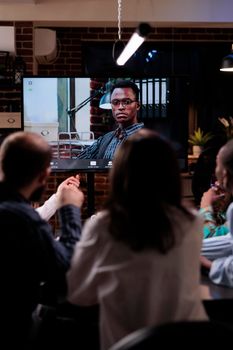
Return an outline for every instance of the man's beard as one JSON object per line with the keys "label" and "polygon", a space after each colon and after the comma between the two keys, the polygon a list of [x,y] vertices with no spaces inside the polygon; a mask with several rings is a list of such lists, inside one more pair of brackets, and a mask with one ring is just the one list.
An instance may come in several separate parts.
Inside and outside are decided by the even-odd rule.
{"label": "man's beard", "polygon": [[42,186],[41,186],[34,191],[31,195],[29,200],[33,202],[36,202],[40,200],[42,196],[43,192],[44,194],[45,188],[46,186],[44,185]]}

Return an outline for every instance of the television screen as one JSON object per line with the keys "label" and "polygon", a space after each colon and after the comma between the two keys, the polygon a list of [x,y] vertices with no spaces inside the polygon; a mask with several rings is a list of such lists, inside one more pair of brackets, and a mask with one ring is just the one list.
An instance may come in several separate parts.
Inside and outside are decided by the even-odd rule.
{"label": "television screen", "polygon": [[[101,136],[117,128],[112,115],[111,106],[109,102],[102,107],[102,100],[106,97],[110,87],[118,78],[64,77],[51,77],[29,76],[22,79],[22,117],[24,130],[33,131],[39,133],[51,144],[53,152],[52,169],[57,170],[64,170],[73,169],[89,171],[95,171],[109,169],[112,164],[112,160],[108,158],[89,158],[86,154],[87,149]],[[140,98],[141,106],[138,116],[138,121],[144,123],[146,127],[156,129],[173,142],[183,171],[186,165],[186,145],[187,135],[180,135],[180,129],[178,125],[178,133],[174,131],[177,124],[171,114],[172,99],[170,94],[173,84],[170,78],[142,77],[132,78],[123,78],[132,80],[137,84],[140,90]],[[183,120],[179,114],[179,119]]]}

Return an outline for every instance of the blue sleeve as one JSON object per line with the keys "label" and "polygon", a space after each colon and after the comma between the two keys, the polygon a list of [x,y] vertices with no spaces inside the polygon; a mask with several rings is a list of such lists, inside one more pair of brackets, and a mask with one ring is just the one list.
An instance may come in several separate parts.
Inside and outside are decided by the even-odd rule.
{"label": "blue sleeve", "polygon": [[61,230],[61,234],[59,240],[53,240],[54,249],[57,253],[57,262],[64,264],[68,268],[70,264],[70,260],[72,256],[75,244],[79,241],[81,234],[81,217],[80,210],[78,207],[71,205],[66,205],[60,209],[58,213],[60,222]]}
{"label": "blue sleeve", "polygon": [[78,207],[71,205],[66,205],[58,211],[60,223],[60,229],[61,233],[59,239],[55,239],[51,233],[50,227],[45,221],[44,223],[38,233],[39,233],[41,244],[41,254],[44,254],[43,260],[45,264],[41,263],[41,268],[43,265],[47,266],[46,271],[47,279],[51,279],[58,278],[66,272],[70,265],[70,261],[74,250],[75,245],[80,238],[81,234],[81,219],[80,210]]}

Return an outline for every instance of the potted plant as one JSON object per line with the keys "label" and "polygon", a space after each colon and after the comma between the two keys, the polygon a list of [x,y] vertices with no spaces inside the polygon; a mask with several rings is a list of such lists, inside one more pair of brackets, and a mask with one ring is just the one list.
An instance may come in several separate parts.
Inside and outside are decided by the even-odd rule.
{"label": "potted plant", "polygon": [[200,127],[196,130],[195,130],[193,134],[189,137],[188,141],[193,147],[193,155],[198,156],[199,156],[203,149],[203,147],[209,140],[213,138],[214,135],[210,132],[204,133],[203,130],[202,131]]}

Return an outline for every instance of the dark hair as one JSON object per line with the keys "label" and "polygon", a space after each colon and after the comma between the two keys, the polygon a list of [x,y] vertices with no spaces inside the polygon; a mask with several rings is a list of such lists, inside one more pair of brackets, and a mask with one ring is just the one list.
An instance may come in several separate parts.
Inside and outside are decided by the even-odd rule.
{"label": "dark hair", "polygon": [[230,139],[221,149],[221,161],[223,165],[228,171],[233,178],[233,139]]}
{"label": "dark hair", "polygon": [[196,163],[194,166],[194,172],[192,178],[192,190],[194,197],[194,199],[196,206],[199,206],[204,192],[206,192],[210,187],[213,175],[215,174],[216,161],[216,157],[220,149],[225,143],[225,139],[220,135],[214,135],[205,145],[203,150],[198,158]]}
{"label": "dark hair", "polygon": [[133,81],[127,80],[117,80],[115,84],[112,86],[110,92],[112,96],[113,91],[117,88],[131,88],[135,95],[135,98],[137,102],[139,99],[139,93],[140,91],[138,87]]}
{"label": "dark hair", "polygon": [[0,156],[1,168],[5,181],[15,188],[19,188],[28,184],[42,171],[49,167],[52,155],[51,148],[44,138],[38,134],[30,132],[15,132],[6,137],[1,146],[0,151]]}
{"label": "dark hair", "polygon": [[117,240],[123,241],[134,250],[138,251],[148,248],[156,249],[163,253],[167,252],[175,243],[175,239],[172,224],[169,217],[168,209],[172,206],[179,208],[190,217],[194,216],[181,206],[181,182],[179,166],[175,153],[171,145],[154,131],[146,129],[142,129],[128,138],[119,148],[115,155],[113,166],[110,173],[110,187],[109,196],[106,204],[106,208],[109,212],[110,222],[109,226],[110,234]]}
{"label": "dark hair", "polygon": [[192,191],[194,198],[194,199],[196,206],[199,206],[204,192],[205,192],[210,188],[211,184],[212,177],[215,172],[216,162],[216,157],[219,150],[219,148],[217,147],[211,147],[202,151],[202,152],[198,158],[194,168],[194,172],[192,178]]}

